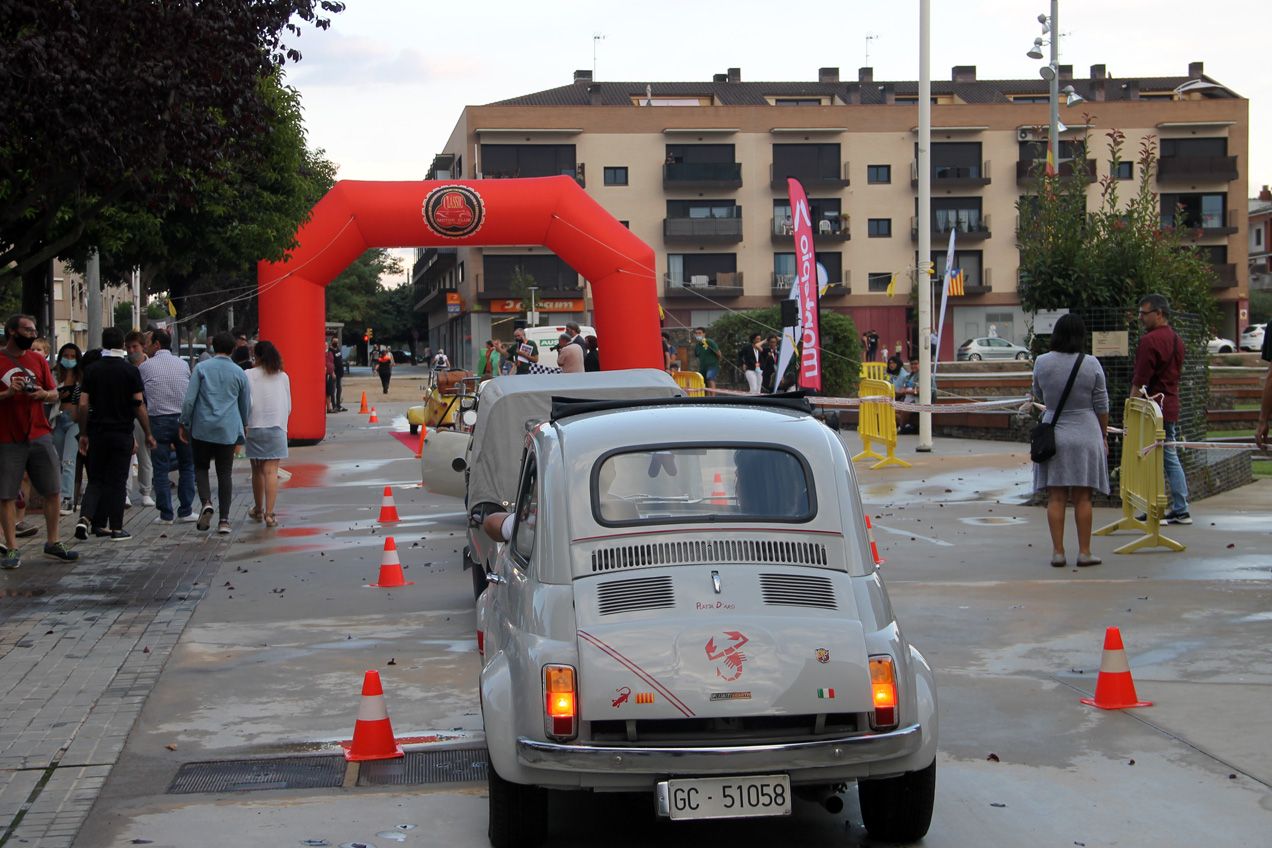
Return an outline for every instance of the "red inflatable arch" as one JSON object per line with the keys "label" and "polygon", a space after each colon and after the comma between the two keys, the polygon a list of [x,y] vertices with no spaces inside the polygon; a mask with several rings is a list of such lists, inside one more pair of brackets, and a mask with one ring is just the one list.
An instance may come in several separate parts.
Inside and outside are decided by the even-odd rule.
{"label": "red inflatable arch", "polygon": [[260,337],[274,341],[283,356],[292,387],[293,406],[287,435],[293,440],[316,441],[325,436],[324,359],[325,286],[368,248],[470,245],[541,245],[551,249],[592,284],[596,330],[601,340],[616,340],[604,350],[606,370],[662,366],[653,250],[608,213],[570,177],[466,181],[338,182],[314,208],[310,218],[297,232],[297,246],[284,261],[258,263]]}

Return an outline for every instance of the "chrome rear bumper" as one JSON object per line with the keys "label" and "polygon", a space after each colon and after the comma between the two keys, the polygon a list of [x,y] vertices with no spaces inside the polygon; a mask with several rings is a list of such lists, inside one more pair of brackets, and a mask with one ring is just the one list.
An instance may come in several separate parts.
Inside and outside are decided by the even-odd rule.
{"label": "chrome rear bumper", "polygon": [[779,769],[783,771],[853,765],[900,758],[918,751],[922,741],[921,728],[916,724],[889,732],[865,734],[806,742],[718,747],[629,747],[552,743],[521,737],[517,740],[518,761],[523,765],[552,770],[647,774],[691,773],[700,774],[722,774]]}

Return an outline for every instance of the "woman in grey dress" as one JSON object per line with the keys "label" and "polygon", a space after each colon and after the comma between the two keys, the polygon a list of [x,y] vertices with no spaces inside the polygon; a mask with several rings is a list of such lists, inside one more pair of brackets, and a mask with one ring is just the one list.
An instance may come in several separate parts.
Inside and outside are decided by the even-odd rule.
{"label": "woman in grey dress", "polygon": [[[1034,489],[1048,489],[1047,517],[1053,548],[1051,566],[1065,567],[1064,524],[1066,503],[1073,502],[1079,549],[1076,566],[1098,565],[1102,561],[1091,554],[1090,546],[1092,526],[1092,490],[1109,493],[1107,458],[1107,432],[1109,403],[1104,373],[1098,360],[1092,356],[1084,356],[1071,391],[1055,427],[1056,454],[1048,461],[1034,464]],[[1047,407],[1042,420],[1050,421],[1079,355],[1086,346],[1086,327],[1077,314],[1066,314],[1057,321],[1051,339],[1051,351],[1036,359],[1033,371],[1033,397]]]}

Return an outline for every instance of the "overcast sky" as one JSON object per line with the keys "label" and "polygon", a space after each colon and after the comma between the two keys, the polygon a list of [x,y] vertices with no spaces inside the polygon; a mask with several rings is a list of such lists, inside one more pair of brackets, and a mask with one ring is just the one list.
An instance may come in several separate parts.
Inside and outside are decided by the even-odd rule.
{"label": "overcast sky", "polygon": [[[704,81],[730,67],[741,67],[743,81],[815,80],[820,66],[840,66],[842,79],[855,79],[857,67],[866,64],[867,34],[875,80],[913,80],[918,78],[918,0],[790,4],[736,0],[726,3],[656,0],[633,3],[489,0],[476,6],[432,4],[414,0],[351,0],[326,33],[308,29],[295,43],[305,58],[289,68],[289,82],[302,93],[310,145],[325,149],[344,179],[421,179],[451,132],[462,108],[570,83],[574,69],[592,68],[595,43],[597,79],[621,81]],[[1206,73],[1251,101],[1249,191],[1272,182],[1272,49],[1272,3],[1267,0],[1222,0],[1209,6],[1181,0],[1061,0],[1061,63],[1073,64],[1075,76],[1086,77],[1092,64],[1103,63],[1114,77],[1186,75],[1189,61],[1204,61]],[[1041,30],[1035,16],[1050,9],[1046,0],[932,0],[932,78],[948,79],[952,65],[974,64],[981,79],[1033,78],[1041,64],[1023,55]]]}

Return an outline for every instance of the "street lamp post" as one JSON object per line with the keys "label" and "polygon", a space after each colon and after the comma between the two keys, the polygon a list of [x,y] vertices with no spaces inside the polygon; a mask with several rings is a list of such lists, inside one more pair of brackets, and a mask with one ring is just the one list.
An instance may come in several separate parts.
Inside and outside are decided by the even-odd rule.
{"label": "street lamp post", "polygon": [[[1050,0],[1050,16],[1039,14],[1037,20],[1041,24],[1044,36],[1049,34],[1050,58],[1049,64],[1040,69],[1040,74],[1049,84],[1049,131],[1048,142],[1051,164],[1057,168],[1059,163],[1059,135],[1062,130],[1062,125],[1059,120],[1059,47],[1060,33],[1058,27],[1058,12],[1059,0]],[[1026,55],[1034,59],[1043,59],[1041,48],[1045,39],[1038,37]]]}

